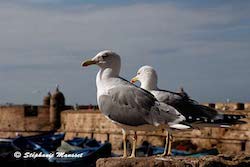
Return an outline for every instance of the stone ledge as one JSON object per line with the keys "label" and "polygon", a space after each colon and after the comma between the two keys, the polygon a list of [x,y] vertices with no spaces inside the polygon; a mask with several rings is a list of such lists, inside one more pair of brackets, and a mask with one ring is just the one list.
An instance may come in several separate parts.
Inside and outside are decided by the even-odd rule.
{"label": "stone ledge", "polygon": [[190,157],[183,157],[179,156],[171,157],[164,157],[162,158],[154,156],[148,157],[142,157],[130,158],[132,159],[126,158],[124,159],[119,157],[115,158],[104,158],[98,159],[98,160],[96,164],[97,167],[166,167],[164,166],[173,167],[213,167],[217,166],[224,167],[243,167],[250,166],[250,155],[241,154],[239,155],[221,155],[223,154],[216,156],[205,156],[200,158]]}

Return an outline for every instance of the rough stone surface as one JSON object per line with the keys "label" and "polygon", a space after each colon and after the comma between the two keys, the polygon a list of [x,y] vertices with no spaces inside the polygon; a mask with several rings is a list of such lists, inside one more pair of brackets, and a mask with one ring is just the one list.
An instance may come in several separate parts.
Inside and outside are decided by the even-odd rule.
{"label": "rough stone surface", "polygon": [[[245,110],[242,109],[243,103],[216,103],[213,105],[225,113],[230,114],[243,114],[249,116],[245,120],[249,124],[235,125],[229,128],[202,128],[198,130],[180,131],[173,131],[174,143],[187,140],[191,141],[195,145],[199,147],[193,151],[198,151],[205,149],[217,148],[220,153],[228,154],[237,153],[240,151],[244,151],[246,153],[250,153],[250,103],[244,103]],[[104,117],[95,106],[78,106],[73,111],[72,106],[66,106],[64,111],[61,114],[61,126],[58,131],[66,133],[65,140],[75,137],[84,137],[95,138],[101,141],[109,141],[112,145],[112,151],[117,154],[122,154],[122,137],[121,128],[112,123],[112,122]],[[33,107],[37,107],[37,115],[26,115],[25,109],[24,105],[8,105],[4,106],[0,106],[0,111],[1,115],[0,120],[0,138],[16,137],[16,134],[26,136],[39,134],[53,129],[50,122],[50,116],[51,106],[31,106]],[[166,133],[161,131],[149,132],[142,132],[138,131],[137,134],[138,135],[137,146],[141,145],[145,140],[155,146],[164,146],[165,138]],[[128,144],[132,143],[132,134],[131,132],[128,138]]]}
{"label": "rough stone surface", "polygon": [[15,137],[17,132],[18,133],[24,135],[28,132],[32,133],[30,135],[34,134],[34,132],[39,131],[46,131],[50,130],[49,117],[49,107],[45,106],[37,106],[37,115],[35,116],[25,116],[25,106],[23,105],[18,105],[14,106],[0,106],[0,111],[1,115],[0,120],[0,137],[2,138]]}
{"label": "rough stone surface", "polygon": [[166,167],[164,166],[173,167],[245,167],[250,166],[250,155],[248,155],[241,153],[243,154],[235,155],[221,155],[223,154],[216,156],[205,156],[200,158],[188,157],[183,157],[179,156],[173,157],[163,157],[163,158],[155,156],[149,157],[128,158],[122,159],[124,158],[102,158],[97,161],[96,166],[99,167]]}
{"label": "rough stone surface", "polygon": [[[106,140],[112,143],[112,151],[117,154],[122,154],[122,137],[121,128],[117,126],[107,119],[97,110],[93,110],[81,109],[77,111],[69,110],[63,111],[61,115],[62,119],[62,124],[61,131],[67,132],[66,135],[66,139],[70,139],[75,136],[83,137],[88,136],[93,137],[101,141],[105,141]],[[202,128],[198,130],[178,131],[173,131],[174,142],[185,140],[190,140],[191,142],[199,147],[197,151],[205,149],[217,148],[220,153],[237,153],[240,151],[245,151],[245,153],[250,153],[250,130],[250,124],[235,125],[229,128]],[[138,131],[137,134],[138,138],[137,143],[138,147],[143,141],[147,141],[155,146],[164,146],[164,138],[166,134],[164,131],[146,132],[142,132]],[[241,114],[250,115],[250,111],[242,110],[236,110],[232,111],[228,110],[229,111],[221,111],[230,114]],[[132,132],[128,139],[130,143],[132,142],[131,138]],[[250,122],[250,118],[246,118],[245,121]]]}

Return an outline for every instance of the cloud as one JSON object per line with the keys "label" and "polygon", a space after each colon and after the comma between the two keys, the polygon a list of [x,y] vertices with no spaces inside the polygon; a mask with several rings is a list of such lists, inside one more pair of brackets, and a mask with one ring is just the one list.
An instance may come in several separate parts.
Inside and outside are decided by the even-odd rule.
{"label": "cloud", "polygon": [[[7,82],[0,84],[1,96],[18,103],[28,102],[33,103],[40,103],[40,97],[34,98],[29,95],[35,89],[47,90],[53,88],[57,83],[61,84],[69,103],[95,103],[95,89],[94,85],[97,68],[81,69],[79,65],[82,60],[93,56],[99,51],[105,49],[111,49],[119,53],[122,57],[123,62],[122,69],[122,75],[129,79],[142,64],[150,64],[156,67],[160,76],[160,84],[162,88],[176,89],[181,84],[188,89],[192,97],[202,101],[218,101],[233,95],[229,92],[243,86],[250,82],[245,76],[250,72],[247,68],[249,60],[249,28],[250,24],[247,20],[249,13],[249,3],[225,3],[199,8],[194,5],[189,6],[173,2],[167,3],[160,2],[154,3],[143,2],[111,5],[84,3],[75,2],[69,5],[63,1],[57,1],[50,7],[52,1],[45,1],[42,6],[40,1],[29,0],[22,3],[16,1],[8,2],[0,2],[1,29],[0,34],[0,77]],[[232,96],[238,100],[246,100],[247,91],[240,90]],[[217,86],[216,93],[210,90]],[[5,88],[11,86],[11,91]]]}

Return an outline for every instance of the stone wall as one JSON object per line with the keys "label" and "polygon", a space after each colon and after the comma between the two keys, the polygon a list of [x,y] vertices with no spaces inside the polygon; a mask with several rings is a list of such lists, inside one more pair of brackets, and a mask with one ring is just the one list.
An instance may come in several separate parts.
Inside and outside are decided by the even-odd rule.
{"label": "stone wall", "polygon": [[[71,110],[72,106],[65,106],[66,110],[61,113],[61,127],[59,131],[66,132],[66,140],[76,136],[95,138],[103,142],[107,140],[112,143],[113,151],[117,153],[121,153],[122,137],[121,129],[103,116],[99,111],[96,106],[78,106],[79,109]],[[183,131],[173,131],[175,141],[190,140],[199,146],[199,149],[206,148],[217,147],[221,153],[228,153],[226,152],[235,153],[239,151],[250,153],[250,124],[246,124],[242,125],[237,125],[233,126],[229,129],[221,128],[202,128],[201,130]],[[17,133],[24,136],[33,135],[52,130],[49,119],[49,106],[33,106],[37,108],[37,113],[30,112],[27,108],[25,110],[25,105],[17,105],[13,106],[0,106],[0,138],[15,137]],[[250,103],[213,103],[205,104],[216,108],[227,113],[250,115]],[[159,131],[155,132],[138,132],[138,145],[146,140],[157,146],[163,146],[164,142],[165,132]],[[250,120],[246,119],[249,123]]]}
{"label": "stone wall", "polygon": [[98,167],[152,167],[204,167],[245,167],[250,166],[250,157],[248,153],[248,155],[243,153],[239,153],[237,154],[227,155],[221,154],[217,156],[192,157],[184,156],[185,157],[177,156],[161,157],[153,156],[147,157],[125,158],[115,157],[117,158],[101,158],[97,160],[96,165]]}
{"label": "stone wall", "polygon": [[41,106],[30,106],[20,105],[16,105],[14,106],[0,106],[0,115],[1,113],[0,122],[0,135],[2,138],[15,137],[17,134],[28,135],[40,133],[43,131],[48,131],[50,130],[49,117],[49,107]]}
{"label": "stone wall", "polygon": [[[66,131],[66,139],[69,139],[73,137],[78,136],[85,137],[83,136],[93,137],[101,141],[110,141],[112,144],[113,151],[117,153],[121,153],[122,140],[122,136],[121,129],[106,118],[97,110],[86,109],[82,109],[77,111],[71,110],[63,111],[61,115],[62,125],[60,131]],[[242,151],[250,153],[250,124],[244,124],[242,125],[233,125],[230,129],[226,128],[203,128],[199,130],[179,131],[173,131],[175,141],[186,140],[191,140],[195,144],[199,146],[199,149],[217,147],[221,153],[237,153],[238,151]],[[159,146],[163,146],[164,142],[165,132],[158,131],[156,132],[138,132],[138,144],[141,144],[144,140],[148,141],[154,145]],[[249,115],[250,111],[244,110],[233,110],[239,105],[235,103],[235,107],[233,103],[232,106],[228,107],[228,111],[221,111],[226,113],[235,114],[244,114]],[[250,122],[249,118],[244,120]]]}

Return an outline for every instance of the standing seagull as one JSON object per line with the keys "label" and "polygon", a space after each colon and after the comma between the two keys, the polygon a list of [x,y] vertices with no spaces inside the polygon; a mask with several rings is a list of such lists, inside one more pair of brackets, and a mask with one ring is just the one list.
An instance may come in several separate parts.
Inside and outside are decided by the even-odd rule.
{"label": "standing seagull", "polygon": [[[178,110],[181,114],[185,116],[187,122],[192,124],[193,127],[207,127],[211,126],[224,127],[229,127],[230,125],[244,123],[246,122],[238,120],[246,117],[243,115],[237,115],[225,114],[221,113],[216,110],[206,106],[198,104],[199,103],[189,98],[188,94],[181,88],[181,92],[174,92],[166,90],[162,90],[157,87],[157,81],[158,79],[156,71],[150,66],[143,66],[138,70],[137,74],[138,75],[131,79],[132,84],[136,82],[136,81],[140,81],[142,88],[148,91],[154,95],[157,100],[164,103],[172,106]],[[171,148],[172,136],[169,136],[170,140],[168,144],[168,148]],[[170,151],[170,149],[167,150]]]}
{"label": "standing seagull", "polygon": [[214,109],[200,104],[197,102],[189,98],[188,94],[187,94],[182,88],[180,92],[174,92],[166,90],[159,89],[157,86],[157,81],[158,79],[157,74],[153,67],[149,66],[143,66],[138,70],[137,75],[137,76],[131,79],[131,82],[134,83],[137,81],[141,81],[141,88],[142,88],[148,91],[153,94],[158,101],[163,102],[176,108],[181,114],[185,116],[187,122],[192,123],[198,121],[202,122],[202,126],[205,123],[209,125],[213,125],[212,124],[220,126],[227,126],[232,124],[243,123],[243,121],[238,120],[246,117],[243,115],[237,115],[225,114],[221,113]]}
{"label": "standing seagull", "polygon": [[135,157],[135,147],[137,138],[136,131],[141,130],[145,131],[161,129],[166,129],[181,125],[182,122],[185,121],[185,117],[172,107],[156,100],[156,99],[152,94],[147,91],[136,86],[128,81],[124,79],[119,76],[121,65],[121,61],[119,55],[111,51],[106,50],[102,51],[90,60],[82,62],[82,66],[87,66],[95,64],[99,66],[100,69],[96,77],[97,93],[97,100],[100,111],[109,119],[116,124],[121,127],[123,132],[123,136],[124,152],[123,157],[127,157],[126,150],[126,137],[127,139],[126,131],[133,130],[135,133],[133,140],[133,144],[131,157]]}

